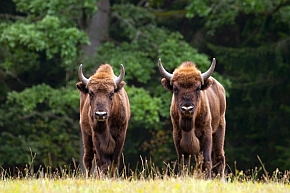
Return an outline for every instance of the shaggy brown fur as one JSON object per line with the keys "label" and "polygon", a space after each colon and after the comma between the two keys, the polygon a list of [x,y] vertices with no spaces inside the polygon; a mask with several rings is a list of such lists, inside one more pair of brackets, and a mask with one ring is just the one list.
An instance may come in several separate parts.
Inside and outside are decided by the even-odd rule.
{"label": "shaggy brown fur", "polygon": [[[225,128],[226,124],[225,120],[226,102],[225,91],[222,85],[218,81],[211,77],[206,80],[203,80],[201,73],[192,62],[183,62],[173,73],[173,77],[169,80],[163,78],[161,81],[162,85],[168,90],[173,92],[172,100],[170,110],[171,119],[173,126],[173,137],[175,146],[178,156],[178,162],[181,167],[183,164],[188,165],[189,159],[191,155],[197,157],[201,152],[204,158],[203,167],[206,172],[206,177],[211,179],[211,174],[212,164],[217,165],[219,175],[223,178],[224,176],[225,163],[224,148]],[[187,107],[192,105],[193,109],[191,114],[182,112],[182,107]],[[184,157],[184,164],[182,161],[182,154]]]}
{"label": "shaggy brown fur", "polygon": [[[80,93],[80,123],[84,152],[83,161],[88,175],[92,167],[92,162],[95,152],[97,166],[99,171],[106,173],[110,167],[115,171],[118,168],[120,156],[124,143],[129,120],[130,118],[130,106],[127,94],[123,87],[125,83],[122,81],[119,85],[115,85],[114,78],[116,78],[110,65],[106,64],[100,66],[97,70],[94,75],[91,76],[87,85],[81,82],[77,82],[76,86]],[[95,112],[107,112],[107,119],[99,121],[95,116]]]}

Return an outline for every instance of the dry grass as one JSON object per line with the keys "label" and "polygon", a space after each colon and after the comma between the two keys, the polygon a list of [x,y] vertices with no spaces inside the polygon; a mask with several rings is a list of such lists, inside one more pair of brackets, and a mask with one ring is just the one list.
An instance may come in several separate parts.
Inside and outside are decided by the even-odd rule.
{"label": "dry grass", "polygon": [[115,178],[104,175],[94,175],[88,178],[85,177],[75,165],[73,169],[65,167],[59,168],[52,171],[51,167],[41,168],[34,172],[33,167],[29,166],[22,170],[18,170],[17,175],[12,175],[11,171],[0,168],[0,193],[24,193],[28,192],[39,193],[59,193],[72,193],[79,192],[83,193],[90,192],[103,192],[107,193],[111,192],[142,193],[150,193],[167,192],[165,193],[178,192],[219,193],[241,193],[250,192],[285,193],[290,192],[290,174],[288,171],[282,172],[277,169],[270,175],[266,170],[262,162],[260,168],[256,168],[247,172],[239,171],[235,168],[233,173],[227,175],[225,180],[220,180],[217,176],[210,180],[203,180],[204,176],[198,167],[192,167],[188,170],[182,171],[180,175],[176,175],[176,164],[165,164],[164,169],[158,169],[154,164],[147,160],[141,159],[141,163],[140,167],[133,170],[125,167]]}
{"label": "dry grass", "polygon": [[71,193],[80,192],[84,193],[89,192],[102,192],[109,193],[107,192],[146,193],[153,193],[164,192],[168,193],[175,192],[187,192],[210,193],[215,193],[219,192],[226,193],[242,193],[249,192],[253,193],[258,192],[277,193],[281,192],[282,193],[290,192],[290,184],[274,183],[275,182],[267,183],[243,182],[233,182],[229,183],[218,180],[200,180],[190,177],[182,178],[174,178],[170,177],[165,179],[147,180],[131,180],[109,179],[97,179],[93,178],[85,179],[75,179],[71,178],[67,179],[41,179],[19,180],[0,181],[0,189],[2,193],[15,193],[19,192],[23,193],[27,192],[40,193],[51,193],[49,192],[58,193],[58,192],[65,193]]}

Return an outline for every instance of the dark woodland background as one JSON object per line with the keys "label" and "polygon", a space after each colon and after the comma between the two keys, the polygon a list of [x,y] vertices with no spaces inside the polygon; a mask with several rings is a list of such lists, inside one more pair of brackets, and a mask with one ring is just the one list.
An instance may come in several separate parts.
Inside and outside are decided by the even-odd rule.
{"label": "dark woodland background", "polygon": [[151,160],[157,166],[161,167],[177,159],[171,134],[172,128],[169,116],[169,109],[171,94],[161,86],[157,63],[159,57],[167,70],[171,71],[183,61],[193,60],[201,70],[205,71],[209,66],[213,57],[217,59],[216,71],[213,76],[223,84],[227,91],[227,126],[225,147],[227,163],[233,170],[235,161],[237,169],[244,170],[261,166],[257,157],[259,156],[269,171],[290,169],[290,121],[290,0],[256,0],[252,1],[214,0],[99,0],[72,0],[62,1],[50,0],[46,1],[34,0],[0,0],[0,166],[4,168],[21,167],[31,163],[34,155],[33,165],[57,167],[70,164],[74,158],[79,163],[80,152],[79,105],[79,94],[75,87],[77,81],[77,71],[79,64],[83,63],[84,73],[88,78],[101,63],[109,63],[114,67],[115,73],[119,74],[119,65],[124,63],[126,87],[130,100],[132,114],[123,153],[125,162],[133,167],[140,161],[140,157]]}

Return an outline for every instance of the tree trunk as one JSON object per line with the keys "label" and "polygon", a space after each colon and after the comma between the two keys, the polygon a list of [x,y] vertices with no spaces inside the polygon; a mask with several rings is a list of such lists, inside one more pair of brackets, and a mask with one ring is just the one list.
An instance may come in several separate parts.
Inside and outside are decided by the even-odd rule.
{"label": "tree trunk", "polygon": [[84,52],[90,56],[92,56],[96,54],[96,50],[107,38],[108,40],[109,33],[108,35],[109,27],[109,23],[110,19],[109,16],[110,8],[110,4],[109,0],[100,0],[97,4],[98,10],[94,16],[86,23],[88,24],[86,29],[84,30],[87,32],[91,44],[83,48]]}

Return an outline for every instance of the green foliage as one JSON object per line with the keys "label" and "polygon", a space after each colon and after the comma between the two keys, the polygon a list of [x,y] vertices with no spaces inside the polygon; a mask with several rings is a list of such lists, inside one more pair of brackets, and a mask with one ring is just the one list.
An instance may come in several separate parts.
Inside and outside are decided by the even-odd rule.
{"label": "green foliage", "polygon": [[262,20],[271,15],[277,11],[280,12],[280,7],[288,16],[289,14],[284,11],[288,9],[286,5],[289,5],[289,1],[281,0],[277,1],[265,0],[249,0],[243,1],[245,0],[238,1],[228,0],[214,1],[216,2],[208,1],[203,1],[200,0],[196,1],[191,1],[187,8],[188,11],[186,15],[189,19],[197,15],[203,17],[206,28],[207,27],[209,35],[214,35],[216,30],[223,26],[234,26],[237,20],[236,20],[239,16],[244,15],[251,15],[256,17],[253,17],[254,21],[259,22],[266,22]]}
{"label": "green foliage", "polygon": [[152,127],[157,123],[159,123],[159,112],[161,104],[161,102],[160,98],[155,97],[151,97],[147,91],[141,88],[137,88],[133,86],[127,89],[127,92],[130,99],[131,107],[131,111],[133,112],[132,117],[135,121],[139,122],[144,123],[144,120],[146,120],[146,125],[143,126],[148,129],[153,129]]}
{"label": "green foliage", "polygon": [[[78,29],[83,17],[91,17],[96,8],[95,1],[88,0],[83,2],[74,0],[62,2],[52,0],[47,2],[38,1],[16,0],[17,10],[21,12],[22,16],[14,21],[7,21],[0,24],[0,41],[4,46],[2,50],[1,68],[9,75],[17,79],[19,83],[13,86],[18,89],[8,92],[5,96],[5,102],[1,106],[0,115],[1,139],[5,139],[5,145],[0,148],[0,152],[5,156],[0,165],[24,164],[30,155],[29,147],[37,154],[35,162],[40,163],[58,165],[70,161],[72,157],[77,157],[78,149],[78,128],[78,103],[79,97],[74,85],[76,77],[76,65],[80,53],[81,45],[89,43],[86,34]],[[130,99],[132,115],[125,145],[124,153],[133,165],[139,159],[139,155],[152,157],[157,164],[176,159],[172,138],[169,111],[171,93],[164,90],[160,83],[160,77],[157,66],[158,58],[162,58],[165,68],[171,71],[183,61],[193,60],[203,72],[209,67],[211,58],[199,52],[185,41],[181,33],[171,31],[157,25],[157,20],[154,14],[147,9],[128,3],[114,3],[111,10],[112,21],[110,31],[110,37],[112,41],[105,42],[98,49],[96,55],[83,61],[85,73],[88,77],[99,64],[108,63],[112,65],[117,75],[120,69],[120,63],[124,64],[126,72],[125,79],[127,84],[126,89]],[[26,154],[13,162],[9,159],[22,151]],[[219,80],[226,82],[229,86],[229,81],[216,73]],[[90,69],[90,73],[86,73]]]}
{"label": "green foliage", "polygon": [[126,73],[125,80],[135,80],[141,83],[146,83],[150,80],[150,76],[154,70],[152,69],[152,65],[148,55],[148,53],[144,52],[140,49],[140,45],[136,42],[129,43],[125,42],[118,46],[114,45],[113,43],[107,42],[102,45],[98,50],[99,55],[98,55],[96,60],[101,63],[107,63],[112,64],[115,68],[116,75],[119,71],[119,67],[120,63],[123,63],[125,67]]}
{"label": "green foliage", "polygon": [[[157,165],[176,159],[172,138],[169,111],[171,93],[166,91],[160,84],[161,77],[158,71],[157,62],[160,57],[167,71],[172,71],[184,61],[193,60],[203,72],[209,67],[211,58],[204,54],[199,53],[198,50],[185,41],[181,33],[172,31],[159,26],[155,15],[147,9],[128,3],[114,3],[111,10],[112,21],[110,31],[110,41],[105,42],[99,47],[95,56],[86,59],[81,55],[81,45],[89,43],[87,35],[79,29],[81,27],[79,23],[85,17],[90,17],[95,9],[95,1],[88,0],[83,2],[75,0],[61,2],[52,0],[47,2],[21,0],[15,1],[17,9],[23,16],[14,20],[6,21],[0,24],[0,41],[2,45],[0,56],[1,67],[0,72],[6,72],[3,82],[11,87],[2,99],[3,103],[0,112],[0,143],[6,145],[0,146],[0,153],[6,156],[2,159],[0,165],[10,166],[23,164],[29,160],[30,152],[29,147],[36,153],[35,164],[41,164],[57,166],[70,161],[72,157],[78,156],[79,134],[78,116],[79,95],[75,87],[77,76],[77,61],[82,59],[85,74],[88,78],[99,64],[108,63],[112,65],[117,76],[120,69],[120,63],[124,64],[126,72],[125,78],[127,90],[131,104],[131,119],[124,150],[125,158],[130,160],[133,166],[139,159],[139,155],[153,158]],[[216,77],[227,86],[231,82],[216,73]],[[15,84],[10,83],[12,77],[18,80]],[[20,158],[11,160],[10,157],[15,157],[15,151]]]}
{"label": "green foliage", "polygon": [[[289,101],[287,97],[289,93],[289,42],[289,15],[290,1],[286,0],[277,1],[265,0],[253,0],[241,1],[223,0],[221,1],[189,1],[186,8],[188,21],[172,16],[170,21],[160,21],[173,29],[177,29],[183,33],[185,39],[198,46],[199,49],[217,58],[217,71],[222,73],[213,75],[225,86],[229,97],[227,104],[227,123],[226,146],[227,163],[232,164],[235,160],[244,168],[252,168],[259,164],[255,157],[260,155],[268,168],[273,169],[278,166],[283,169],[288,169],[289,152],[287,148],[290,142],[284,137],[289,135]],[[173,7],[173,5],[168,7],[164,12]],[[165,68],[168,62],[163,62]],[[224,77],[219,80],[219,76]]]}
{"label": "green foliage", "polygon": [[36,0],[32,1],[20,1],[15,4],[17,10],[20,15],[14,17],[10,16],[5,20],[1,20],[0,27],[0,40],[1,44],[0,61],[0,73],[5,75],[0,77],[0,85],[7,88],[0,97],[1,102],[0,113],[0,142],[4,145],[0,147],[0,152],[1,156],[0,165],[5,166],[24,166],[30,159],[30,149],[36,154],[35,163],[49,165],[54,167],[69,163],[72,158],[78,158],[79,143],[78,108],[79,95],[75,87],[75,79],[71,81],[71,72],[75,73],[75,65],[73,65],[77,59],[81,48],[80,44],[89,44],[87,35],[78,28],[78,23],[84,14],[91,16],[96,9],[95,2],[90,0],[82,1],[69,1],[61,2],[52,0],[44,2]]}
{"label": "green foliage", "polygon": [[[290,61],[288,56],[281,51],[275,51],[274,46],[269,46],[253,49],[248,48],[240,49],[229,49],[218,47],[212,47],[219,57],[222,63],[226,64],[230,72],[237,71],[241,73],[232,78],[233,84],[231,92],[231,98],[235,99],[228,102],[234,107],[229,109],[228,113],[232,114],[229,118],[231,128],[236,131],[229,135],[232,144],[238,144],[242,143],[245,145],[237,147],[242,151],[246,148],[248,153],[252,158],[256,154],[263,156],[266,163],[273,159],[278,159],[281,167],[285,169],[288,163],[284,161],[289,158],[282,159],[277,157],[284,157],[288,143],[286,139],[283,139],[283,135],[287,135],[287,129],[284,127],[290,123],[285,117],[289,116],[287,109],[289,102],[284,95],[290,91],[286,85],[289,85],[289,79],[288,74],[289,70],[289,65],[285,65],[284,61]],[[266,141],[268,148],[261,146],[254,146],[255,143],[264,144]],[[249,155],[242,157],[240,153],[241,160],[249,161]],[[227,56],[223,57],[220,51],[227,51]],[[247,139],[239,139],[242,134]],[[269,157],[269,151],[274,152],[271,157]],[[285,145],[285,149],[281,152],[283,144]],[[270,164],[272,170],[276,165]],[[241,129],[246,127],[247,130]],[[245,54],[237,54],[241,52]],[[253,70],[252,66],[256,66]],[[255,54],[250,54],[254,51]],[[244,106],[248,107],[245,110]],[[243,57],[246,56],[247,60]],[[243,120],[247,120],[245,123]],[[239,66],[236,65],[238,62]]]}
{"label": "green foliage", "polygon": [[[256,161],[252,162],[250,158],[260,155],[271,170],[278,166],[283,169],[289,168],[287,161],[289,157],[287,148],[289,144],[288,140],[284,136],[289,135],[288,128],[289,120],[284,118],[289,116],[288,108],[290,104],[286,96],[290,93],[289,86],[289,56],[288,51],[290,47],[289,34],[289,20],[284,20],[290,16],[287,11],[290,6],[290,1],[235,1],[237,12],[227,13],[232,15],[233,21],[229,30],[228,24],[218,23],[215,31],[223,31],[228,30],[229,37],[221,38],[220,43],[208,43],[208,47],[216,56],[224,66],[226,72],[232,81],[232,88],[228,91],[232,94],[228,101],[227,120],[228,129],[227,151],[230,156],[227,161],[233,162],[236,157],[247,167],[253,167],[259,163]],[[222,19],[223,12],[214,12],[205,19],[210,20],[215,17]],[[218,4],[212,7],[219,6]]]}
{"label": "green foliage", "polygon": [[187,12],[188,11],[186,15],[188,18],[192,18],[196,15],[203,16],[207,16],[209,13],[211,9],[211,8],[207,6],[206,1],[202,0],[194,0],[196,1],[191,1],[187,7],[186,8]]}
{"label": "green foliage", "polygon": [[[76,45],[81,43],[84,44],[89,42],[85,33],[80,31],[74,27],[65,28],[61,27],[62,24],[58,18],[54,16],[45,16],[43,19],[35,23],[27,24],[20,22],[16,22],[10,25],[9,23],[0,25],[1,32],[0,41],[3,46],[5,46],[8,53],[5,57],[3,67],[6,69],[11,69],[15,68],[15,65],[24,64],[36,64],[33,62],[28,61],[37,61],[40,57],[38,53],[45,52],[46,58],[49,60],[56,56],[62,57],[62,66],[66,67],[74,61],[78,53]],[[24,55],[24,60],[18,60]],[[28,65],[26,68],[32,67]]]}
{"label": "green foliage", "polygon": [[87,0],[83,1],[75,0],[60,1],[54,0],[44,1],[36,0],[30,1],[32,0],[13,0],[16,4],[17,10],[27,15],[26,19],[30,22],[49,16],[54,16],[58,18],[61,22],[63,27],[69,27],[73,26],[76,27],[78,22],[80,18],[80,14],[84,14],[91,17],[98,7],[95,6],[96,0]]}
{"label": "green foliage", "polygon": [[[75,122],[77,119],[77,107],[79,100],[79,95],[76,89],[71,90],[66,88],[54,89],[44,83],[30,88],[27,88],[21,92],[16,92],[14,91],[9,93],[6,102],[2,107],[0,112],[2,116],[0,117],[1,127],[6,128],[1,134],[0,142],[4,145],[0,147],[1,154],[5,155],[1,160],[0,165],[16,165],[25,164],[30,158],[30,152],[29,147],[36,155],[36,163],[42,163],[46,165],[57,166],[60,164],[65,164],[69,162],[71,157],[78,158],[78,151],[78,126]],[[3,113],[4,109],[9,109],[8,113]],[[10,159],[16,156],[20,159]],[[73,118],[68,112],[72,113]]]}
{"label": "green foliage", "polygon": [[156,24],[154,20],[154,15],[149,12],[145,9],[141,7],[135,6],[132,4],[115,4],[112,8],[113,12],[112,16],[115,17],[121,21],[120,24],[120,28],[122,29],[122,33],[123,33],[131,39],[137,38],[135,37],[142,34],[135,33],[138,31],[140,33],[141,31],[137,30],[143,26],[155,25]]}
{"label": "green foliage", "polygon": [[[88,43],[87,35],[81,31],[83,20],[89,20],[96,10],[95,0],[76,0],[62,1],[14,0],[17,10],[4,10],[0,7],[0,121],[0,152],[1,156],[0,165],[11,166],[17,164],[22,165],[30,160],[29,146],[37,154],[35,162],[39,164],[56,165],[65,163],[77,156],[79,132],[78,119],[78,93],[75,88],[77,65],[81,59],[88,77],[99,64],[106,63],[113,65],[116,74],[120,73],[120,63],[124,64],[126,72],[125,78],[127,90],[130,98],[132,114],[124,150],[125,159],[132,165],[140,160],[139,155],[152,158],[157,166],[176,158],[172,140],[169,113],[171,93],[164,90],[160,83],[160,77],[156,63],[160,57],[165,68],[172,72],[182,61],[193,60],[203,72],[209,67],[212,57],[217,57],[217,66],[214,75],[226,88],[228,96],[227,109],[226,153],[228,165],[236,161],[242,169],[254,167],[261,164],[256,160],[256,154],[260,156],[269,170],[273,170],[278,166],[282,169],[289,169],[289,141],[286,136],[290,136],[289,129],[290,104],[288,98],[290,92],[289,67],[290,60],[289,56],[290,42],[289,32],[290,22],[290,0],[251,0],[189,1],[185,0],[168,2],[163,0],[140,1],[138,6],[134,5],[135,1],[112,1],[109,39],[100,46],[95,56],[84,60],[80,57],[81,45]],[[3,5],[10,5],[11,1],[5,0]]]}
{"label": "green foliage", "polygon": [[20,106],[21,110],[24,114],[30,114],[36,109],[38,105],[46,105],[48,109],[50,109],[52,113],[57,114],[66,115],[69,108],[74,107],[78,105],[79,98],[79,94],[76,89],[68,89],[64,88],[54,89],[49,86],[45,84],[40,84],[30,88],[26,88],[21,92],[11,91],[13,92],[8,93],[7,100],[7,105],[17,104]]}

